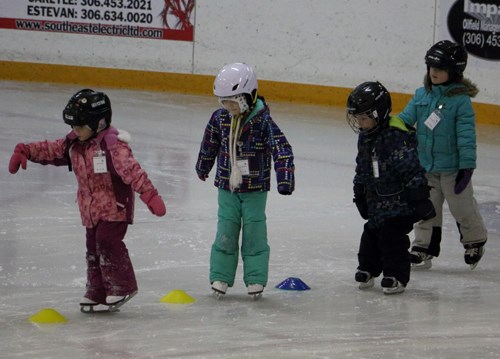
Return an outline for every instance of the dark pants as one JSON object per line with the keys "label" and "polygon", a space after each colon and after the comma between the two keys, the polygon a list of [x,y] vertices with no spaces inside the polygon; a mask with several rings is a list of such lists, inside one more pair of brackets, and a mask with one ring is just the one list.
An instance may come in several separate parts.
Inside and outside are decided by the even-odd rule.
{"label": "dark pants", "polygon": [[358,269],[364,271],[370,272],[373,276],[378,277],[382,272],[384,277],[394,277],[405,286],[406,286],[410,279],[410,275],[411,265],[409,251],[410,241],[408,235],[413,228],[413,222],[404,218],[393,218],[385,220],[383,226],[375,229],[366,222],[363,233],[361,237],[358,259],[359,264]]}
{"label": "dark pants", "polygon": [[87,290],[86,297],[100,303],[105,303],[106,296],[113,295],[126,295],[131,293],[137,291],[137,284],[133,267],[125,243],[123,242],[128,226],[128,222],[110,222],[102,221],[92,228],[87,228],[86,236],[87,260]]}

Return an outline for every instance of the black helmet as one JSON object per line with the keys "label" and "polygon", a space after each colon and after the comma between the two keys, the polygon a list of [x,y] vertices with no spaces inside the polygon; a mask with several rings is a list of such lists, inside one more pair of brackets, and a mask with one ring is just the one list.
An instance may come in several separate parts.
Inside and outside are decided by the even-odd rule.
{"label": "black helmet", "polygon": [[447,70],[461,76],[466,67],[468,55],[464,47],[460,44],[448,40],[444,40],[436,43],[428,50],[425,56],[425,62],[428,67],[433,67]]}
{"label": "black helmet", "polygon": [[106,94],[89,89],[83,89],[73,95],[63,111],[63,119],[66,124],[73,126],[88,126],[95,132],[97,131],[100,119],[105,119],[106,124],[106,128],[110,126],[112,113],[110,100]]}
{"label": "black helmet", "polygon": [[350,94],[347,101],[347,109],[346,120],[356,134],[357,133],[362,132],[356,117],[358,115],[365,114],[375,120],[377,124],[370,132],[371,133],[375,131],[388,121],[389,116],[392,109],[392,104],[390,95],[386,88],[379,82],[364,82],[356,87]]}

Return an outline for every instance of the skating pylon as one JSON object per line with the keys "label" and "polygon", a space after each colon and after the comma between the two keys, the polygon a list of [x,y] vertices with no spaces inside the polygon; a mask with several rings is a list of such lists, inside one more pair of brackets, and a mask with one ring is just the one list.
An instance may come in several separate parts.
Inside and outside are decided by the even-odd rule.
{"label": "skating pylon", "polygon": [[30,317],[29,320],[30,322],[40,324],[66,323],[67,319],[59,313],[58,312],[51,308],[45,308],[36,314]]}
{"label": "skating pylon", "polygon": [[172,290],[171,292],[164,296],[160,299],[160,302],[164,303],[177,304],[188,304],[196,302],[196,300],[185,292],[181,290],[175,289],[177,290]]}
{"label": "skating pylon", "polygon": [[301,291],[310,290],[310,287],[306,284],[299,278],[295,277],[289,277],[277,285],[276,284],[276,288],[284,290],[290,290]]}

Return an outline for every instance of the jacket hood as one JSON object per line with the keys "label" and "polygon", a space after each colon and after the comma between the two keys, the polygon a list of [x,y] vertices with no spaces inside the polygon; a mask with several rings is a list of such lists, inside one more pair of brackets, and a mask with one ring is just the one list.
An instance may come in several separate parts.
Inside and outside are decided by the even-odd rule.
{"label": "jacket hood", "polygon": [[[460,95],[464,94],[469,96],[472,98],[476,96],[479,92],[477,85],[467,78],[463,78],[463,79],[459,81],[446,86],[446,96],[452,97],[453,96]],[[432,88],[432,85],[430,81],[429,76],[426,75],[424,78],[424,85],[426,89],[430,92]]]}

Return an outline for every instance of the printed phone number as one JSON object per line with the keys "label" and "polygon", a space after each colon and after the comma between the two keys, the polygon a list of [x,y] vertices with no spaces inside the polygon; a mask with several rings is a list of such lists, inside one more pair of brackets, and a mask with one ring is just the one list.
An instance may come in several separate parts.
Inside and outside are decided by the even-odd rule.
{"label": "printed phone number", "polygon": [[473,45],[480,46],[482,49],[484,46],[495,47],[500,47],[500,35],[492,34],[486,35],[482,33],[468,32],[463,32],[463,43],[466,45]]}
{"label": "printed phone number", "polygon": [[93,10],[81,9],[80,19],[85,20],[95,20],[114,21],[136,23],[144,23],[149,24],[153,23],[154,19],[152,14],[148,13],[138,13],[132,12],[124,13],[120,11],[107,11]]}
{"label": "printed phone number", "polygon": [[121,9],[138,10],[151,11],[152,9],[151,0],[81,0],[80,5],[84,7],[101,7]]}

